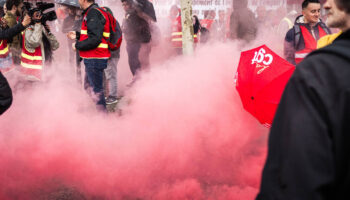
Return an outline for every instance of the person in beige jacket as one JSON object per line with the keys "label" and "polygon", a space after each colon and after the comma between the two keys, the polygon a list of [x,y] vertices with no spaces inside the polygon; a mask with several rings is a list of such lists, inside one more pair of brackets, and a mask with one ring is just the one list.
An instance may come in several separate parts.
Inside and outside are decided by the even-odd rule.
{"label": "person in beige jacket", "polygon": [[41,21],[41,14],[37,11],[32,18],[34,22],[36,20],[35,24],[29,26],[24,32],[24,47],[22,47],[22,59],[21,63],[22,67],[26,67],[23,64],[24,60],[23,57],[25,52],[24,52],[23,48],[30,53],[34,53],[39,46],[40,46],[42,59],[42,66],[40,70],[45,71],[45,67],[49,66],[52,63],[53,59],[53,51],[57,50],[59,47],[59,43],[55,36],[50,30],[50,28],[48,24],[43,25]]}

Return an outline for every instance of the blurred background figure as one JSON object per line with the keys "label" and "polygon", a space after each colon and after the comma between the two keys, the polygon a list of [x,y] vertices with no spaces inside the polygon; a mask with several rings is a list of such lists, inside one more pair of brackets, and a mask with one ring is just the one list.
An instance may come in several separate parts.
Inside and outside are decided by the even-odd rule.
{"label": "blurred background figure", "polygon": [[[14,26],[18,23],[18,18],[19,20],[22,16],[24,9],[24,7],[23,0],[6,0],[6,7],[7,11],[5,14],[4,19],[6,20],[7,24],[10,28]],[[11,39],[13,40],[8,41],[10,45],[10,52],[11,52],[14,65],[19,66],[21,62],[21,34],[18,34]]]}
{"label": "blurred background figure", "polygon": [[126,47],[128,55],[128,60],[131,72],[134,78],[133,81],[135,81],[136,76],[139,70],[148,68],[150,64],[150,60],[149,59],[151,51],[151,45],[150,43],[152,38],[150,25],[151,21],[156,21],[155,14],[152,16],[144,12],[147,4],[149,5],[145,0],[137,2],[130,0],[122,0],[122,5],[125,12],[125,16],[122,25],[122,29],[126,43]]}
{"label": "blurred background figure", "polygon": [[236,39],[245,41],[247,43],[252,41],[256,38],[257,32],[257,24],[256,19],[253,12],[248,8],[248,1],[246,0],[234,0],[233,3],[233,11],[230,17],[230,39],[235,40],[237,40]]}

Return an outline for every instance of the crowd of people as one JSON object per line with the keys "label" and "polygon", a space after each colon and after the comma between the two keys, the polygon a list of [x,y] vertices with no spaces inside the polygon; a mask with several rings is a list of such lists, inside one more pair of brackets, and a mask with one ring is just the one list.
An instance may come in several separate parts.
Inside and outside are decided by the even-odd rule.
{"label": "crowd of people", "polygon": [[[215,11],[209,11],[203,20],[193,15],[193,40],[195,45],[212,41],[240,40],[249,43],[257,37],[259,26],[265,27],[284,37],[284,58],[292,64],[296,65],[296,69],[285,90],[271,129],[268,155],[263,174],[261,188],[257,200],[282,199],[348,199],[347,189],[350,185],[348,156],[350,152],[347,132],[349,128],[350,110],[349,82],[350,72],[349,63],[350,53],[350,0],[327,0],[323,6],[319,0],[304,0],[300,6],[301,10],[288,9],[284,12],[275,10],[283,15],[268,15],[265,7],[261,6],[257,8],[255,13],[249,9],[247,0],[234,1],[232,13],[218,12],[218,18]],[[121,27],[115,19],[111,9],[96,4],[94,0],[79,0],[79,8],[69,7],[63,20],[61,30],[67,37],[67,43],[72,56],[68,59],[76,65],[81,74],[81,62],[85,63],[85,74],[84,85],[86,90],[91,92],[91,96],[99,110],[106,111],[106,105],[118,102],[117,83],[117,67],[120,56],[121,40],[125,41],[129,67],[134,78],[132,83],[137,80],[140,71],[150,67],[150,55],[152,48],[159,38],[159,31],[156,24],[158,18],[151,12],[145,12],[144,8],[151,5],[147,0],[140,0],[139,5],[132,0],[121,0],[125,15]],[[3,8],[5,14],[1,18],[0,33],[0,115],[10,107],[12,100],[12,92],[5,76],[11,77],[11,72],[17,72],[20,79],[31,85],[43,81],[46,68],[50,66],[53,60],[53,52],[59,48],[60,44],[47,20],[50,20],[39,10],[29,11],[30,7],[21,0],[7,0]],[[178,5],[171,6],[169,18],[170,29],[166,38],[172,46],[174,56],[181,55],[183,42],[182,34],[181,11]],[[326,19],[322,14],[322,10],[326,11]]]}

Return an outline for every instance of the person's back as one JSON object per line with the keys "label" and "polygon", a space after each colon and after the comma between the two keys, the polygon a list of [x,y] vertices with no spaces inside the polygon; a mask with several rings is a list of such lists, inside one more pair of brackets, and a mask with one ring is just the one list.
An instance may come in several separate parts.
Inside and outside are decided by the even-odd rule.
{"label": "person's back", "polygon": [[[349,123],[350,117],[350,40],[350,3],[346,0],[328,0],[325,7],[329,12],[329,20],[336,20],[338,25],[343,23],[343,33],[330,45],[311,53],[298,65],[285,90],[280,103],[270,132],[268,157],[264,168],[260,192],[256,200],[269,200],[273,199],[280,200],[290,199],[307,200],[335,200],[350,199],[348,191],[350,184],[350,165],[349,161],[350,151]],[[335,6],[334,2],[342,2],[347,12],[346,17],[342,17],[337,10],[331,9],[331,3]]]}

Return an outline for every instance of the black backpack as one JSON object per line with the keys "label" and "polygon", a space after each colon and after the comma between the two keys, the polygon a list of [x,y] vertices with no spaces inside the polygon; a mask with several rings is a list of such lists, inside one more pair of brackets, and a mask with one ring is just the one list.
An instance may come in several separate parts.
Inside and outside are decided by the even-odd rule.
{"label": "black backpack", "polygon": [[107,41],[109,48],[111,51],[115,51],[119,49],[121,45],[122,41],[122,31],[120,25],[113,15],[112,11],[110,8],[106,7],[100,7],[101,10],[105,12],[108,16],[110,23],[110,36],[108,40]]}

